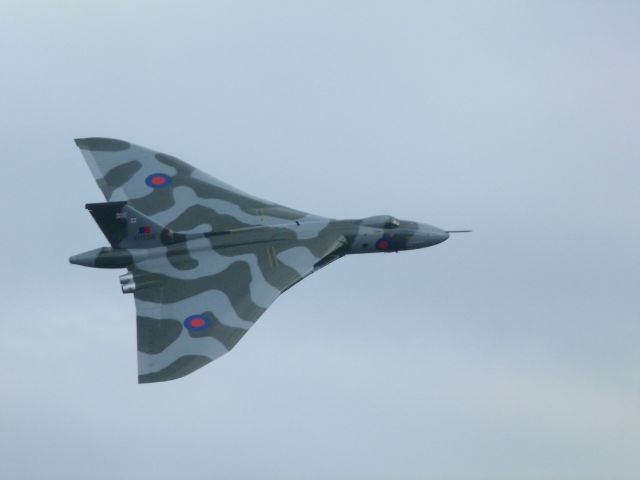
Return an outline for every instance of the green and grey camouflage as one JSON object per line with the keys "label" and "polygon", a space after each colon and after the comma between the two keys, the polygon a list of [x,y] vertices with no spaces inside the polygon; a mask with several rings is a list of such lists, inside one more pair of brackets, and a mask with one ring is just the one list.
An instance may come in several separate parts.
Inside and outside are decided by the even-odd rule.
{"label": "green and grey camouflage", "polygon": [[309,214],[246,194],[198,170],[175,157],[147,149],[125,141],[105,138],[86,138],[75,140],[107,201],[86,206],[111,245],[70,257],[70,263],[99,268],[126,268],[128,272],[120,277],[123,293],[133,293],[137,312],[138,376],[139,383],[166,381],[187,375],[230,350],[279,295],[307,276],[346,254],[401,251],[437,245],[450,237],[448,232],[426,224],[400,220],[386,214],[358,220],[336,220]]}

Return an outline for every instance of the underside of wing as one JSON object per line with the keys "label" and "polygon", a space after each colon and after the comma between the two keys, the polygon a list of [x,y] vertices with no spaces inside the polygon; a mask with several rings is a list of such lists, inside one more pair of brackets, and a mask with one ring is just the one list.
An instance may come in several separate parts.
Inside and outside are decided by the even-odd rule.
{"label": "underside of wing", "polygon": [[316,220],[322,218],[254,197],[204,173],[175,157],[120,140],[105,138],[75,139],[91,171],[108,202],[124,201],[155,222],[174,231],[188,233],[216,232],[261,225],[275,225],[296,221]]}
{"label": "underside of wing", "polygon": [[329,257],[339,257],[343,241],[341,237],[328,230],[313,239],[305,240],[289,240],[213,249],[208,238],[190,240],[182,244],[165,247],[162,255],[137,263],[130,269],[139,288],[135,292],[137,318],[139,383],[147,383],[171,380],[187,375],[230,350],[280,294],[324,264]]}

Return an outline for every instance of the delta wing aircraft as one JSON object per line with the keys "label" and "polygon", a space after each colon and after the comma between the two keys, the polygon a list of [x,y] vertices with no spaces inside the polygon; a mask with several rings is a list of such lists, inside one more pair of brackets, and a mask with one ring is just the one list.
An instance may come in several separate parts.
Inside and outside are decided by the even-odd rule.
{"label": "delta wing aircraft", "polygon": [[202,172],[175,157],[147,149],[125,141],[106,138],[85,138],[75,140],[107,201],[85,205],[111,245],[70,257],[70,263],[97,268],[128,269],[120,278],[122,292],[134,294],[137,316],[138,382],[143,383],[166,381],[185,376],[229,351],[274,301],[281,294],[307,276],[347,254],[393,252],[429,247],[445,241],[451,232],[429,225],[382,215],[356,220],[336,220],[306,213],[249,195]]}

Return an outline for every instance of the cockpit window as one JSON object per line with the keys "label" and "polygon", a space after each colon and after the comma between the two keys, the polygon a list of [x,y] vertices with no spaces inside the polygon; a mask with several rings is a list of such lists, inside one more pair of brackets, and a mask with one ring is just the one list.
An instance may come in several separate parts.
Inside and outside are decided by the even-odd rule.
{"label": "cockpit window", "polygon": [[400,226],[400,222],[397,218],[393,217],[389,217],[389,219],[385,224],[385,228],[396,228]]}
{"label": "cockpit window", "polygon": [[362,224],[366,226],[374,227],[375,228],[392,229],[396,228],[400,226],[400,221],[396,218],[392,216],[386,215],[379,215],[377,216],[369,217],[362,220]]}

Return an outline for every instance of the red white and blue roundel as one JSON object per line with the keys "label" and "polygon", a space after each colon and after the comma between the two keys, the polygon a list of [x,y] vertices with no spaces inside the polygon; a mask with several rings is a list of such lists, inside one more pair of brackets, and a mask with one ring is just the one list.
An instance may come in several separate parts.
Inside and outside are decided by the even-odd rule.
{"label": "red white and blue roundel", "polygon": [[191,332],[198,332],[206,330],[211,326],[212,322],[208,316],[202,314],[200,315],[193,315],[186,318],[183,323],[186,329]]}
{"label": "red white and blue roundel", "polygon": [[382,238],[376,242],[376,248],[380,250],[388,250],[390,246],[390,244],[389,240],[385,238]]}
{"label": "red white and blue roundel", "polygon": [[160,173],[154,173],[146,177],[145,182],[148,186],[154,189],[161,189],[166,187],[171,184],[172,178],[166,174]]}

